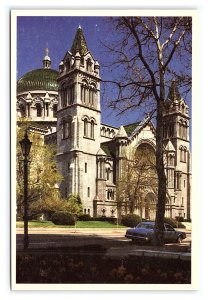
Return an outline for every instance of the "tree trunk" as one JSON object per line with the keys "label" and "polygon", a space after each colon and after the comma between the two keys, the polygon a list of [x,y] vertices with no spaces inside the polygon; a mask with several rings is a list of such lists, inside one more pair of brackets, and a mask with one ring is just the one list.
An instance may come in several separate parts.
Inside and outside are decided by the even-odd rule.
{"label": "tree trunk", "polygon": [[161,69],[160,74],[160,98],[157,102],[157,115],[156,122],[157,120],[156,129],[156,167],[158,179],[158,194],[156,214],[155,225],[155,230],[153,242],[154,244],[159,245],[163,244],[163,240],[164,218],[165,213],[166,195],[166,188],[167,190],[166,181],[166,177],[164,165],[164,160],[163,129],[163,114],[164,108],[165,90],[165,86],[164,75]]}

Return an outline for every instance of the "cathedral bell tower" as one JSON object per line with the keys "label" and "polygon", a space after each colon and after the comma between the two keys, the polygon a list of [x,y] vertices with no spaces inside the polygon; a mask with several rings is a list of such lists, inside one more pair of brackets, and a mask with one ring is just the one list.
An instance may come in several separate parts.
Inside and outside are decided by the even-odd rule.
{"label": "cathedral bell tower", "polygon": [[165,108],[163,116],[164,124],[163,132],[165,149],[167,158],[166,161],[167,180],[169,197],[169,201],[171,209],[171,217],[182,217],[186,219],[190,219],[190,172],[190,151],[189,128],[189,119],[190,121],[188,106],[181,97],[175,81],[172,81],[169,91],[167,99],[165,102]]}
{"label": "cathedral bell tower", "polygon": [[59,75],[57,80],[59,85],[59,99],[57,115],[57,157],[60,168],[63,172],[64,179],[61,185],[62,194],[66,197],[71,193],[75,193],[79,194],[81,198],[87,201],[91,200],[94,190],[95,183],[92,179],[96,177],[96,162],[96,155],[100,147],[100,88],[99,63],[93,57],[89,50],[81,27],[79,26],[70,50],[65,55],[59,66]]}

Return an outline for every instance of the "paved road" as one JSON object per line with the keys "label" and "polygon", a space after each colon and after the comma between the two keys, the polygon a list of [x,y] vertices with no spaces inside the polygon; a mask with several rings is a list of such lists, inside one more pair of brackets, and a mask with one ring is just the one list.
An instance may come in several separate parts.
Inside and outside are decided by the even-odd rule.
{"label": "paved road", "polygon": [[[68,248],[77,247],[85,247],[95,245],[109,249],[111,253],[117,248],[117,253],[120,252],[120,255],[127,255],[131,251],[137,249],[141,246],[131,244],[133,243],[124,237],[126,230],[121,228],[115,229],[67,229],[63,228],[59,229],[33,229],[35,228],[29,230],[29,238],[30,244],[29,249],[38,249],[61,248],[70,247]],[[17,250],[21,250],[23,247],[23,229],[17,229]],[[190,246],[191,238],[191,233],[187,231],[187,237],[181,245],[181,249],[185,246]],[[178,244],[172,244],[173,248]],[[170,244],[165,246],[167,249]]]}

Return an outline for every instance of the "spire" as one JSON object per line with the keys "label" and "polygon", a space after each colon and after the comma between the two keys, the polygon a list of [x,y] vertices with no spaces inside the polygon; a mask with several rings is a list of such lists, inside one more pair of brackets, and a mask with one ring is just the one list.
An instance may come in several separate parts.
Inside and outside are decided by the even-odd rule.
{"label": "spire", "polygon": [[46,69],[50,69],[51,65],[51,60],[49,56],[49,50],[47,47],[45,50],[45,55],[43,59],[43,68]]}
{"label": "spire", "polygon": [[171,141],[170,142],[170,138],[165,148],[166,151],[169,152],[175,152],[176,151]]}
{"label": "spire", "polygon": [[181,97],[175,80],[173,80],[169,89],[168,97],[167,97],[170,101],[175,102],[179,101],[180,99],[181,101]]}
{"label": "spire", "polygon": [[76,55],[77,52],[79,52],[81,56],[87,53],[88,52],[88,48],[86,42],[81,26],[79,24],[79,26],[76,33],[71,49],[72,50],[70,50],[73,55]]}
{"label": "spire", "polygon": [[128,136],[124,127],[122,126],[121,125],[115,137],[116,138],[128,138]]}

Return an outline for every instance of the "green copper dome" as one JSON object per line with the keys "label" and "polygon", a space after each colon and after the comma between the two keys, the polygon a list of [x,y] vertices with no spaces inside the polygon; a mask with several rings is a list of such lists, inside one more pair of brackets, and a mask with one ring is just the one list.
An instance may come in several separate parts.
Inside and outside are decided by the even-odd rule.
{"label": "green copper dome", "polygon": [[44,69],[38,69],[28,72],[17,81],[17,91],[18,93],[36,90],[57,91],[58,91],[58,87],[57,78],[59,73],[55,70],[43,68]]}

